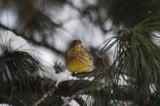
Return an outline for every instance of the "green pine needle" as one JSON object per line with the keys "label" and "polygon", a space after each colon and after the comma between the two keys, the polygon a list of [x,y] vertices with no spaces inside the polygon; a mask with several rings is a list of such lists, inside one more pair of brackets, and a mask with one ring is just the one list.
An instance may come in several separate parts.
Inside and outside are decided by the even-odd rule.
{"label": "green pine needle", "polygon": [[[20,91],[24,91],[30,89],[30,85],[29,81],[31,76],[32,78],[34,74],[38,74],[38,71],[43,69],[41,65],[37,59],[36,59],[28,53],[27,52],[12,50],[10,48],[6,47],[4,50],[3,54],[0,57],[0,81],[3,83],[0,83],[1,85],[9,83],[12,84],[9,86],[13,86],[18,87],[18,88]],[[3,47],[5,47],[4,45]]]}

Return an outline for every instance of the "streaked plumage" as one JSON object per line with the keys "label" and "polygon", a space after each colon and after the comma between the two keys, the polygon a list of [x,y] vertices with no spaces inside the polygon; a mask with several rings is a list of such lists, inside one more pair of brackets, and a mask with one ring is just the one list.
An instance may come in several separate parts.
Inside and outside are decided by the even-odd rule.
{"label": "streaked plumage", "polygon": [[90,71],[93,69],[93,58],[89,52],[83,47],[80,40],[74,40],[67,51],[66,50],[65,59],[65,63],[67,68],[70,72],[77,73],[89,72]]}

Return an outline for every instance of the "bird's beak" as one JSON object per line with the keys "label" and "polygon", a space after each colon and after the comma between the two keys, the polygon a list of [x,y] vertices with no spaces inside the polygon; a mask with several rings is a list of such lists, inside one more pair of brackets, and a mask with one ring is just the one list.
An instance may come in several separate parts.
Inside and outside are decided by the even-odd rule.
{"label": "bird's beak", "polygon": [[81,48],[81,46],[82,45],[78,44],[74,46],[77,48]]}
{"label": "bird's beak", "polygon": [[80,51],[81,49],[81,44],[77,44],[76,46],[75,44],[74,50],[76,51]]}

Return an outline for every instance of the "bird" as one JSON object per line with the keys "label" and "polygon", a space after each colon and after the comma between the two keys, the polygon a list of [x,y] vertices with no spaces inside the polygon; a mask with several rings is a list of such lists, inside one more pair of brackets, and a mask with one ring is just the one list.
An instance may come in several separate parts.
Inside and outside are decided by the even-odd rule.
{"label": "bird", "polygon": [[93,70],[94,68],[93,62],[94,62],[93,56],[92,56],[88,50],[84,48],[81,41],[79,40],[73,40],[71,44],[65,54],[65,61],[66,67],[70,72],[75,74],[89,72]]}

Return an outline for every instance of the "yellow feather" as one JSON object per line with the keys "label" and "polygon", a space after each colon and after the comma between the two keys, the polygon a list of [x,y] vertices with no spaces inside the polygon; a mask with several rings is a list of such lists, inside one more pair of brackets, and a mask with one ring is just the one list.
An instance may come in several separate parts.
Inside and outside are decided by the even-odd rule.
{"label": "yellow feather", "polygon": [[74,48],[70,48],[66,53],[65,60],[67,69],[71,72],[78,73],[88,72],[92,70],[93,68],[93,58],[89,52],[85,49],[83,47],[79,48],[81,47],[75,47],[77,48],[72,49]]}

